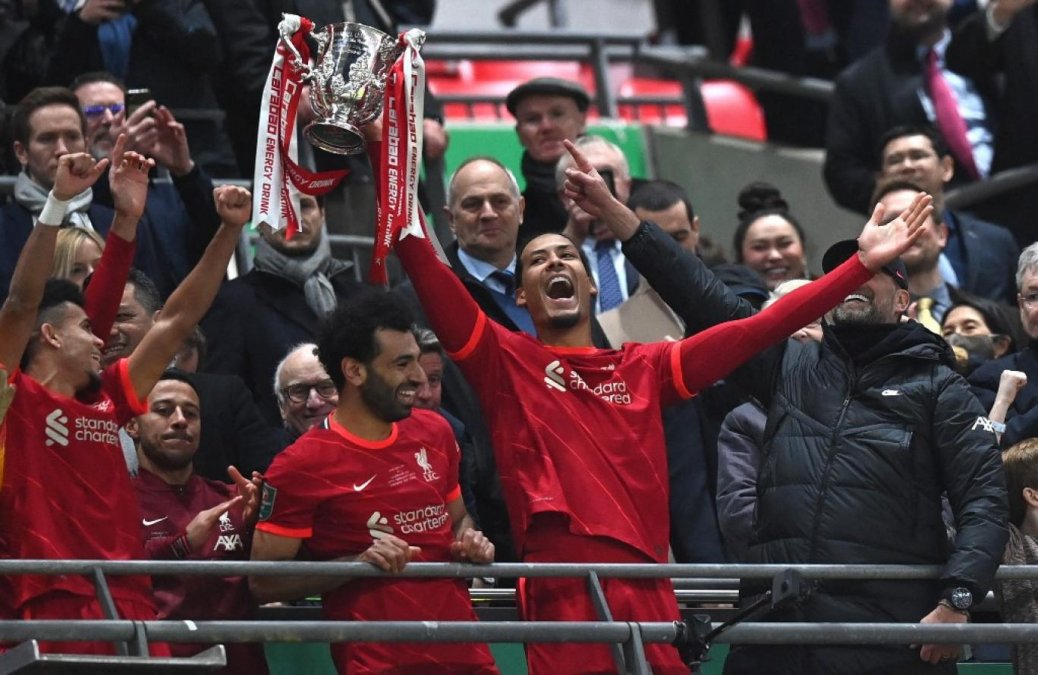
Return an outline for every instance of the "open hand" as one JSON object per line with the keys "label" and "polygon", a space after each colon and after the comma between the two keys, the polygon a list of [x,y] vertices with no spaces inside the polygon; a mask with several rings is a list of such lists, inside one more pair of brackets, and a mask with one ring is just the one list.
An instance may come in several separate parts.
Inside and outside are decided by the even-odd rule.
{"label": "open hand", "polygon": [[183,124],[177,121],[170,110],[165,106],[158,106],[154,109],[153,116],[155,124],[155,140],[150,149],[149,154],[155,158],[157,162],[167,168],[175,176],[184,176],[193,169],[194,163],[191,159],[187,136]]}
{"label": "open hand", "polygon": [[231,227],[241,228],[251,218],[251,204],[252,196],[250,191],[244,187],[231,185],[222,185],[214,189],[214,201],[218,215],[223,223]]}
{"label": "open hand", "polygon": [[912,202],[898,217],[882,226],[885,210],[882,204],[877,204],[871,219],[867,222],[858,238],[859,254],[865,267],[874,272],[879,271],[883,266],[897,258],[913,244],[923,232],[933,211],[932,197],[924,193],[919,193]]}
{"label": "open hand", "polygon": [[493,562],[495,553],[495,546],[482,532],[471,528],[466,528],[458,539],[451,543],[450,551],[455,560],[466,561],[479,564],[487,564]]}
{"label": "open hand", "polygon": [[408,562],[422,550],[418,547],[410,546],[403,540],[390,534],[386,534],[375,540],[373,544],[357,557],[357,561],[371,563],[383,571],[394,573],[402,571]]}
{"label": "open hand", "polygon": [[125,134],[120,134],[111,153],[112,170],[109,175],[109,179],[115,210],[121,214],[138,220],[143,213],[147,198],[149,172],[155,165],[155,160],[144,157],[141,153],[125,150],[128,141]]}
{"label": "open hand", "polygon": [[68,153],[58,158],[58,165],[53,190],[55,198],[64,201],[70,200],[78,194],[91,187],[103,173],[110,163],[107,158],[97,161],[89,153]]}

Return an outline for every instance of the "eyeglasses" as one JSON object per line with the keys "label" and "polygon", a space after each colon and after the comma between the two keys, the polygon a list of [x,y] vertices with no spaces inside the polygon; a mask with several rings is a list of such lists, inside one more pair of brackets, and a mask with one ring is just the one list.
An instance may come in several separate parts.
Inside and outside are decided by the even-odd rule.
{"label": "eyeglasses", "polygon": [[295,403],[306,403],[311,391],[314,389],[321,398],[327,400],[335,397],[338,393],[336,386],[331,379],[327,379],[314,383],[299,383],[291,385],[282,389],[281,394],[290,400]]}
{"label": "eyeglasses", "polygon": [[93,105],[83,107],[82,112],[87,117],[98,117],[103,115],[107,109],[113,116],[118,114],[126,108],[124,104],[115,103],[117,104],[101,105]]}
{"label": "eyeglasses", "polygon": [[1033,308],[1038,305],[1038,292],[1032,292],[1025,295],[1020,295],[1018,296],[1021,302],[1026,306],[1030,308]]}

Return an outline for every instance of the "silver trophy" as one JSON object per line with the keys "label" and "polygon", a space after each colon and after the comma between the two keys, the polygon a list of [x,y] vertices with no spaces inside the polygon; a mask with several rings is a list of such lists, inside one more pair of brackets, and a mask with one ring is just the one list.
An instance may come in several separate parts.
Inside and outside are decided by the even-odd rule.
{"label": "silver trophy", "polygon": [[[335,154],[357,154],[365,151],[365,140],[359,128],[375,119],[381,112],[386,81],[390,69],[404,49],[397,45],[397,40],[386,33],[362,24],[346,22],[326,25],[310,33],[318,45],[315,63],[306,78],[310,85],[310,102],[319,117],[305,127],[304,134],[314,146]],[[288,39],[284,41],[298,62],[301,57]]]}

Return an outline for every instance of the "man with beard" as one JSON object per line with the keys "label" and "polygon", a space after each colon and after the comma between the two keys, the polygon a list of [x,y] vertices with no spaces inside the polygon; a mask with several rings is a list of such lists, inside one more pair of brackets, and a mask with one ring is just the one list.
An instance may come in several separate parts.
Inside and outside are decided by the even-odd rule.
{"label": "man with beard", "polygon": [[[162,298],[167,297],[197,261],[220,223],[212,199],[213,185],[207,174],[193,161],[184,126],[176,120],[168,108],[149,101],[135,110],[127,109],[125,86],[118,78],[104,71],[82,74],[72,83],[71,88],[79,101],[86,121],[86,140],[89,152],[96,158],[108,157],[119,134],[126,133],[128,148],[155,159],[157,164],[156,176],[167,180],[149,180],[148,197],[145,213],[139,226],[139,237],[135,265],[146,271],[158,287]],[[103,181],[94,189],[94,199],[99,205],[111,206],[112,198]]]}
{"label": "man with beard", "polygon": [[[203,429],[194,462],[195,471],[201,476],[213,480],[226,479],[226,466],[233,464],[247,474],[264,471],[279,448],[275,431],[261,417],[249,391],[238,376],[196,372],[193,383],[202,403]],[[137,270],[131,269],[109,334],[102,353],[102,365],[107,365],[131,355],[156,324],[164,308],[157,288],[148,276]],[[120,431],[130,473],[136,473],[137,453],[125,431]],[[248,219],[249,210],[232,212],[221,212],[221,218],[234,218],[234,225],[243,225]]]}
{"label": "man with beard", "polygon": [[[394,294],[371,291],[342,307],[329,320],[319,340],[319,358],[340,392],[335,412],[276,457],[265,477],[260,514],[252,550],[253,560],[292,560],[304,549],[311,559],[366,561],[385,571],[399,572],[411,561],[446,562],[454,559],[486,564],[494,559],[494,545],[473,527],[459,490],[459,451],[449,424],[438,413],[412,408],[426,377],[419,363],[420,351],[412,332],[413,316],[406,301]],[[462,579],[376,579],[350,580],[325,576],[256,576],[249,579],[255,596],[263,602],[293,600],[320,592],[327,619],[359,621],[414,620],[476,620]],[[339,672],[497,673],[487,646],[475,643],[336,643],[331,649]]]}
{"label": "man with beard", "polygon": [[894,126],[932,124],[940,130],[943,140],[955,159],[954,186],[989,176],[993,150],[993,136],[985,99],[990,92],[978,90],[977,83],[946,69],[943,56],[951,38],[946,18],[954,0],[889,0],[892,26],[886,41],[839,74],[830,107],[826,136],[825,181],[830,193],[839,205],[866,214],[874,202],[870,200],[875,187],[875,161],[883,135]]}
{"label": "man with beard", "polygon": [[[916,303],[916,319],[926,328],[939,335],[943,332],[940,326],[945,313],[957,297],[956,288],[943,279],[939,266],[940,256],[947,242],[948,235],[946,224],[932,217],[927,225],[926,231],[900,258],[906,270],[907,286],[911,301]],[[879,184],[876,194],[876,202],[883,205],[888,213],[893,213],[909,204],[922,190],[917,184],[896,179]]]}
{"label": "man with beard", "polygon": [[[199,264],[171,296],[161,317],[131,356],[102,368],[100,339],[93,334],[77,286],[65,280],[46,280],[51,267],[39,262],[52,260],[57,231],[72,198],[90,188],[110,161],[95,162],[87,153],[66,153],[57,159],[54,184],[16,266],[10,293],[0,312],[0,365],[5,366],[17,391],[3,424],[7,434],[2,460],[3,481],[0,487],[0,556],[7,558],[101,559],[120,560],[144,558],[139,513],[118,440],[118,428],[145,408],[142,402],[213,298],[244,224],[222,225]],[[19,619],[104,618],[93,582],[78,575],[46,576],[4,576],[0,593]],[[117,219],[137,220],[143,212],[148,172],[154,162],[116,147],[109,179],[115,199]],[[139,576],[113,576],[108,582],[117,612],[122,619],[154,618],[150,582]],[[47,642],[44,651],[113,654],[112,643]],[[245,206],[233,189],[222,194],[223,203],[232,210]]]}
{"label": "man with beard", "polygon": [[257,242],[253,269],[224,285],[202,325],[209,340],[209,351],[203,371],[238,376],[245,381],[269,426],[280,426],[282,422],[277,399],[271,387],[277,363],[292,347],[315,339],[321,322],[335,310],[339,303],[355,294],[362,286],[355,280],[352,264],[332,258],[331,249],[325,231],[325,212],[320,197],[300,195],[300,230],[289,239],[285,229],[275,231],[264,227]]}
{"label": "man with beard", "polygon": [[[780,621],[965,623],[974,598],[982,598],[992,581],[1006,541],[1006,490],[992,425],[962,378],[951,370],[953,357],[944,341],[915,322],[901,320],[910,303],[907,274],[900,260],[893,260],[838,304],[823,327],[822,342],[782,342],[735,370],[728,379],[761,402],[767,413],[753,534],[744,562],[783,564],[927,564],[943,566],[939,580],[823,582],[806,603],[769,618]],[[726,673],[955,673],[956,645],[924,645],[914,651],[898,645],[856,646],[735,646],[726,661]],[[626,243],[625,253],[688,325],[696,326],[752,312],[750,305],[704,275],[703,263],[663,236],[656,236],[651,247],[636,241],[638,236],[616,232]],[[823,259],[823,270],[830,271],[860,244],[849,239],[830,247]],[[950,547],[941,514],[941,493],[947,494],[958,533]],[[660,258],[677,259],[667,275],[657,274],[654,262]],[[746,583],[743,594],[751,596],[765,589]]]}
{"label": "man with beard", "polygon": [[[772,308],[744,320],[715,326],[684,340],[644,344],[628,343],[619,351],[592,348],[590,321],[596,287],[578,245],[560,234],[542,234],[523,247],[517,266],[517,303],[528,308],[539,338],[505,330],[481,312],[424,238],[405,237],[395,248],[441,341],[476,389],[493,433],[498,466],[518,550],[526,562],[666,563],[669,536],[668,475],[660,408],[691,397],[764,348],[779,341],[822,314],[910,245],[929,211],[929,199],[921,197],[888,228],[869,222],[861,233],[861,255],[851,255],[833,274],[780,300]],[[565,143],[575,162],[567,171],[563,195],[611,230],[646,236],[638,217],[615,197],[589,160],[569,141]],[[530,579],[519,601],[524,619],[600,621],[584,579]],[[679,614],[669,579],[606,579],[602,586],[613,618],[620,621],[673,621]],[[616,672],[618,667],[605,645],[527,644],[530,673],[597,673]],[[646,655],[655,674],[688,673],[675,650],[666,645],[645,645]]]}
{"label": "man with beard", "polygon": [[[154,560],[247,560],[258,504],[258,476],[250,483],[232,465],[227,471],[235,486],[202,478],[193,471],[192,461],[198,446],[201,423],[199,396],[188,373],[166,370],[147,398],[147,410],[127,424],[127,431],[136,442],[140,469],[133,481],[141,509],[145,550]],[[255,605],[245,576],[161,575],[152,578],[158,620],[244,620],[253,617]],[[226,645],[229,672],[262,674],[268,671],[262,643],[230,643]],[[174,656],[191,656],[210,646],[205,644],[173,643],[170,648]]]}

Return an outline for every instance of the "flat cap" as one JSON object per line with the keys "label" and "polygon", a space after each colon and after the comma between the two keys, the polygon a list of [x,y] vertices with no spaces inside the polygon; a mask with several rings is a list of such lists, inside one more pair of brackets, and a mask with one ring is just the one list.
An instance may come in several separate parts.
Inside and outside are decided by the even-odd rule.
{"label": "flat cap", "polygon": [[529,96],[539,94],[568,96],[575,101],[579,110],[584,113],[588,108],[590,103],[590,97],[587,91],[579,83],[554,77],[540,77],[528,81],[514,88],[506,97],[506,106],[509,112],[515,117],[516,109],[521,100]]}

